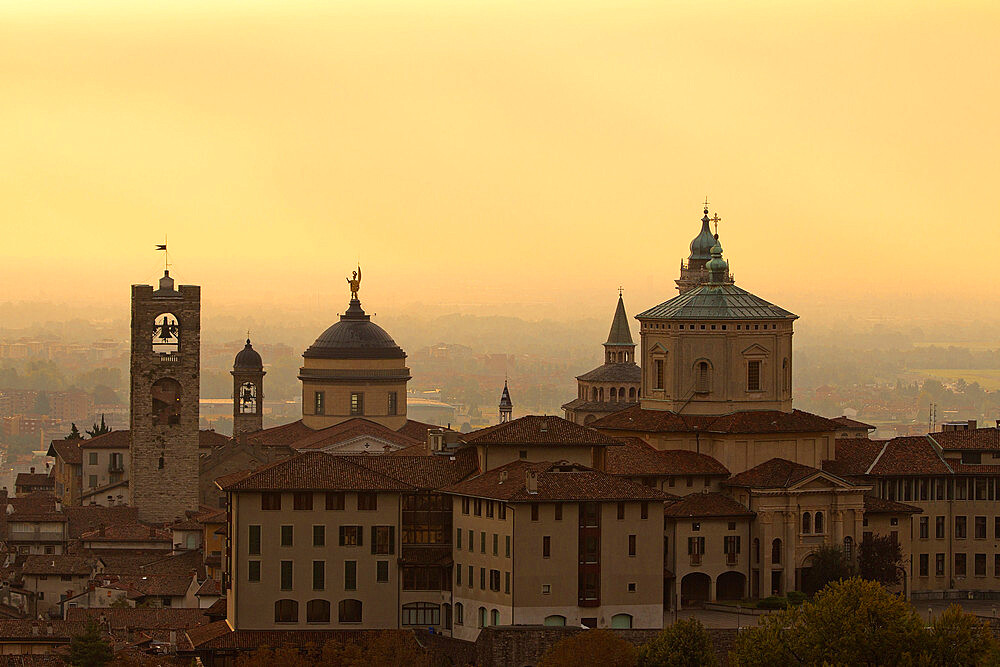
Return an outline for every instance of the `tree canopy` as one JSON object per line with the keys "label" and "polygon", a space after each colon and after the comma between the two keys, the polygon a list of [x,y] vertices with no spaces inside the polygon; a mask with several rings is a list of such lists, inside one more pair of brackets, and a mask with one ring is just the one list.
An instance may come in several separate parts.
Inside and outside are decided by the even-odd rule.
{"label": "tree canopy", "polygon": [[860,545],[858,553],[858,574],[865,579],[878,582],[886,586],[890,586],[899,583],[902,563],[902,552],[900,544],[890,536],[885,536],[874,534],[865,536]]}
{"label": "tree canopy", "polygon": [[68,662],[75,667],[102,667],[113,660],[114,654],[110,645],[102,638],[99,627],[93,621],[89,621],[81,634],[70,639]]}
{"label": "tree canopy", "polygon": [[852,574],[852,568],[842,548],[836,545],[822,545],[811,556],[808,567],[803,570],[802,591],[808,595],[813,595],[831,582],[849,578]]}
{"label": "tree canopy", "polygon": [[577,667],[581,665],[600,665],[604,667],[632,667],[636,664],[637,652],[633,646],[615,634],[606,630],[593,629],[564,638],[549,648],[542,657],[538,667]]}
{"label": "tree canopy", "polygon": [[696,619],[680,621],[666,628],[654,639],[639,649],[638,667],[704,667],[713,666],[717,663],[710,636],[700,621]]}

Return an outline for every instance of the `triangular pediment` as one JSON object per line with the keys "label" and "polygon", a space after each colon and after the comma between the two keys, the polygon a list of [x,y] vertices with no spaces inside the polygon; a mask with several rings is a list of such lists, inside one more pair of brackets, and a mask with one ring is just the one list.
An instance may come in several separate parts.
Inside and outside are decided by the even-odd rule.
{"label": "triangular pediment", "polygon": [[668,350],[659,342],[657,342],[650,348],[650,352],[656,354],[667,354]]}
{"label": "triangular pediment", "polygon": [[789,490],[813,490],[836,489],[846,489],[853,488],[853,485],[845,480],[818,469],[815,473],[789,486]]}
{"label": "triangular pediment", "polygon": [[333,443],[323,447],[309,448],[335,454],[381,454],[399,450],[403,446],[375,436],[365,434]]}
{"label": "triangular pediment", "polygon": [[770,353],[767,349],[760,345],[755,343],[745,349],[740,354],[745,357],[766,357],[770,355]]}

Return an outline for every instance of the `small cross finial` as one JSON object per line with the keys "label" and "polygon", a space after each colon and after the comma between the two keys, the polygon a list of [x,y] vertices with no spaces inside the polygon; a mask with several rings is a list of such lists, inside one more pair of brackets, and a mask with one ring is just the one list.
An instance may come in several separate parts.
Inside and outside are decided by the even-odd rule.
{"label": "small cross finial", "polygon": [[621,299],[623,291],[623,287],[621,286],[620,285],[618,289],[619,293],[619,296]]}
{"label": "small cross finial", "polygon": [[718,235],[718,223],[722,220],[716,213],[711,219],[711,220],[715,225],[715,233],[717,237]]}
{"label": "small cross finial", "polygon": [[707,213],[709,205],[709,201],[707,195],[704,204],[705,212]]}

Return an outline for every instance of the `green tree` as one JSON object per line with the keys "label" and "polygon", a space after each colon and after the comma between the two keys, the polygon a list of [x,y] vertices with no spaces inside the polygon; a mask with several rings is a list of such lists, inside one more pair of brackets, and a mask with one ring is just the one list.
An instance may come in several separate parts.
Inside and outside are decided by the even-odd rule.
{"label": "green tree", "polygon": [[88,621],[83,633],[72,637],[69,647],[69,663],[75,667],[101,667],[112,661],[114,656],[111,646],[102,638],[99,627],[92,621]]}
{"label": "green tree", "polygon": [[943,666],[957,665],[964,666],[998,664],[998,646],[988,625],[978,620],[975,616],[965,613],[956,605],[952,605],[934,620],[929,633],[927,651],[931,664]]}
{"label": "green tree", "polygon": [[850,564],[841,547],[834,545],[822,545],[810,557],[809,566],[803,570],[802,589],[807,595],[813,595],[820,590],[830,582],[849,578],[852,574]]}
{"label": "green tree", "polygon": [[547,650],[539,663],[539,667],[577,667],[581,665],[600,665],[604,667],[632,667],[636,665],[637,655],[635,648],[610,631],[594,629],[575,634],[559,641]]}
{"label": "green tree", "polygon": [[101,422],[99,426],[95,423],[91,429],[86,431],[86,432],[91,438],[111,432],[112,429],[107,426],[105,421],[105,417],[102,413]]}
{"label": "green tree", "polygon": [[67,440],[82,440],[83,437],[79,430],[75,423],[71,423],[71,430],[69,434],[64,438]]}
{"label": "green tree", "polygon": [[865,535],[860,545],[858,553],[858,574],[865,579],[878,582],[886,586],[891,586],[899,583],[902,564],[902,553],[900,544],[890,536],[873,535]]}
{"label": "green tree", "polygon": [[715,666],[716,660],[710,636],[699,620],[695,619],[680,621],[665,629],[651,641],[639,649],[638,658],[638,667],[692,667]]}
{"label": "green tree", "polygon": [[739,632],[730,656],[730,664],[739,666],[768,667],[772,665],[904,665],[926,660],[927,633],[912,606],[901,597],[890,593],[880,584],[855,577],[842,581],[832,582],[803,605],[762,617],[758,626]]}

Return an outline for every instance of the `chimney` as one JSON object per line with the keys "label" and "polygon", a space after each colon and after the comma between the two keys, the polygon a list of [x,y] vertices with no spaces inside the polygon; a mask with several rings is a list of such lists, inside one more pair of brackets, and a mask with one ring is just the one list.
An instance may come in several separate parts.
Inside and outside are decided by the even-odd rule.
{"label": "chimney", "polygon": [[62,504],[61,500],[57,499],[55,502],[55,511],[58,512],[62,512]]}
{"label": "chimney", "polygon": [[546,420],[543,419],[540,423],[539,429],[541,433],[547,433],[547,424]]}
{"label": "chimney", "polygon": [[176,648],[177,642],[177,630],[169,630],[169,644],[171,648]]}
{"label": "chimney", "polygon": [[538,494],[537,481],[537,471],[530,469],[526,470],[526,481],[525,483],[527,494]]}
{"label": "chimney", "polygon": [[971,430],[975,430],[977,427],[977,420],[973,419],[969,419],[971,420],[968,420],[968,429]]}
{"label": "chimney", "polygon": [[508,475],[508,471],[504,470],[502,470],[499,474],[499,479],[498,484],[502,484],[507,481]]}

